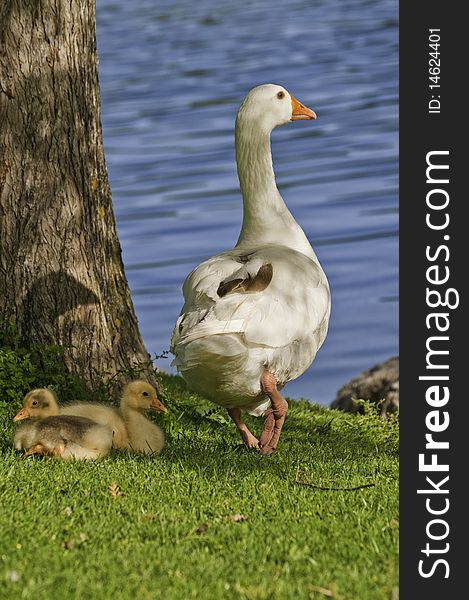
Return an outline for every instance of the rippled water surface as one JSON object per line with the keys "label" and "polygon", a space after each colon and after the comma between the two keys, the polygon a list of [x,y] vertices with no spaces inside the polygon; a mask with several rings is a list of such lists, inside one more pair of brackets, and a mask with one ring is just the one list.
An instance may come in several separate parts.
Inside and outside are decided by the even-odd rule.
{"label": "rippled water surface", "polygon": [[[266,82],[280,83],[319,114],[318,121],[293,123],[274,131],[272,138],[274,164],[281,193],[312,243],[330,281],[333,303],[329,334],[315,362],[306,374],[286,387],[286,394],[328,404],[346,379],[397,352],[398,280],[397,111],[397,2],[384,0],[298,0],[275,3],[270,0],[134,1],[102,0],[98,2],[98,39],[105,148],[123,256],[144,340],[151,354],[168,350],[171,331],[182,304],[181,285],[186,275],[199,261],[236,244],[242,216],[234,152],[234,119],[241,100],[251,87]],[[169,370],[170,359],[159,359],[156,364]]]}

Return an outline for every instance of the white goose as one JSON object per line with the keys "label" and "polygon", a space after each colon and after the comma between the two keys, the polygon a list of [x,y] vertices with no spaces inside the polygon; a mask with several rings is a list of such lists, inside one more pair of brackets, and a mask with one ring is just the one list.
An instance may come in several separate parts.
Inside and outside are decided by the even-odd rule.
{"label": "white goose", "polygon": [[[290,121],[316,119],[315,112],[301,104],[280,85],[266,84],[252,89],[245,98],[238,112],[236,123],[236,158],[244,208],[241,233],[234,249],[216,255],[196,267],[185,280],[183,288],[185,302],[171,338],[171,350],[175,356],[173,363],[192,389],[227,409],[239,430],[244,443],[250,448],[258,447],[263,454],[270,454],[276,449],[288,406],[279,390],[288,382],[302,375],[313,361],[327,334],[330,309],[330,294],[327,279],[307,238],[285,204],[276,186],[270,146],[271,130]],[[241,416],[241,409],[256,416],[265,416],[264,428],[259,440],[248,430]]]}

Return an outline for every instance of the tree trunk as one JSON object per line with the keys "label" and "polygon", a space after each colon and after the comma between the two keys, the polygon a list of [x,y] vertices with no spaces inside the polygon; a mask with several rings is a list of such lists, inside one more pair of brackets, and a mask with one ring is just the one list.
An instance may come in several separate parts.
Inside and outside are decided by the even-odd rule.
{"label": "tree trunk", "polygon": [[135,364],[150,361],[141,338],[124,270],[116,228],[102,142],[96,39],[95,0],[66,1],[62,0],[1,0],[0,10],[0,323],[13,322],[23,343],[64,345],[67,365],[92,383],[97,373],[112,375]]}

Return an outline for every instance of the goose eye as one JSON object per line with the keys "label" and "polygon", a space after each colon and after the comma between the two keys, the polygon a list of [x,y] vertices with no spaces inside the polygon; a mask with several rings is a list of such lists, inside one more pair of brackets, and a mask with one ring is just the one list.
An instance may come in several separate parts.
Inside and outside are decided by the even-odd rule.
{"label": "goose eye", "polygon": [[32,406],[37,406],[38,404],[39,403],[35,400],[33,401],[32,402]]}
{"label": "goose eye", "polygon": [[147,393],[146,391],[141,394],[146,397],[149,396],[148,391]]}
{"label": "goose eye", "polygon": [[283,91],[279,91],[277,94],[277,98],[279,99],[283,99],[285,95]]}

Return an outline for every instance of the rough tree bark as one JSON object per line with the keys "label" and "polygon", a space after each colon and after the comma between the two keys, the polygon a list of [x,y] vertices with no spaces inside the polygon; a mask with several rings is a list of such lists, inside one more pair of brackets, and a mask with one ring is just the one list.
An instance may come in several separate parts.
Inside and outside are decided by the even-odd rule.
{"label": "rough tree bark", "polygon": [[150,360],[141,338],[121,258],[103,149],[100,115],[100,99],[97,64],[95,0],[67,1],[63,0],[1,0],[0,5],[0,322],[13,321],[24,343],[58,344],[67,347],[65,354],[68,367],[92,382],[96,372],[114,374],[117,370]]}

